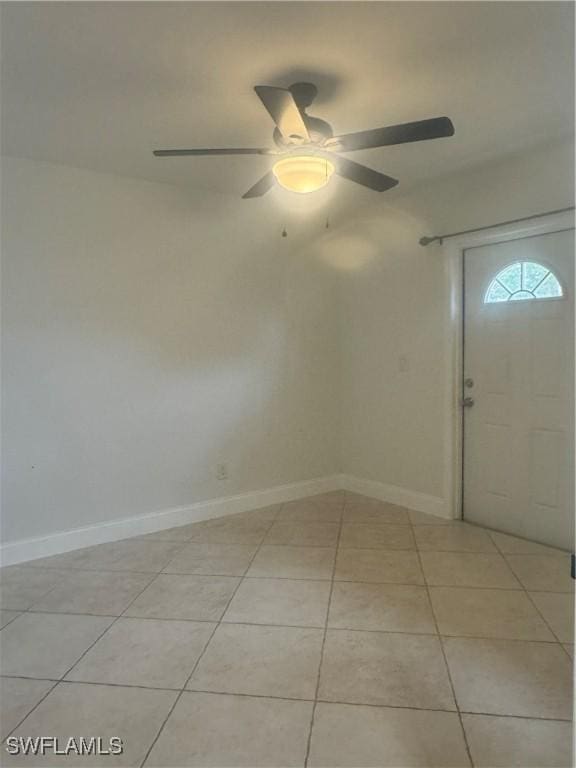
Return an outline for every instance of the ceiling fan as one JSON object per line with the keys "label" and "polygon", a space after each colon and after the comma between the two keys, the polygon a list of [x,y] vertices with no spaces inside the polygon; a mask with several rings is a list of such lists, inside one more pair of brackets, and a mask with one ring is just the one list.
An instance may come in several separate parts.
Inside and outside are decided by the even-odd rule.
{"label": "ceiling fan", "polygon": [[317,96],[317,87],[311,83],[300,82],[292,85],[287,89],[270,86],[255,86],[255,91],[275,123],[273,138],[277,148],[214,148],[157,150],[152,153],[156,156],[254,155],[270,155],[278,158],[272,168],[244,194],[243,198],[261,197],[277,183],[291,191],[303,193],[315,191],[326,185],[333,173],[380,193],[398,184],[398,180],[340,156],[338,153],[452,136],[455,130],[449,117],[441,117],[335,136],[330,125],[325,121],[307,114],[306,110]]}

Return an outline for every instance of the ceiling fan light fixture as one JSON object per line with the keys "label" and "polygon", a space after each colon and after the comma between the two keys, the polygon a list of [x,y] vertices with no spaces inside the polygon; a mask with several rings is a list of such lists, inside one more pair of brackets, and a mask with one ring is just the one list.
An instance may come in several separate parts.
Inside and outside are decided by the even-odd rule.
{"label": "ceiling fan light fixture", "polygon": [[290,191],[302,194],[318,191],[328,183],[335,170],[334,164],[326,157],[311,155],[295,155],[278,160],[273,167],[273,173],[280,186]]}
{"label": "ceiling fan light fixture", "polygon": [[[307,115],[306,109],[314,100],[318,90],[314,84],[301,82],[292,84],[289,88],[261,85],[254,86],[256,94],[275,124],[272,139],[283,154],[274,165],[242,195],[243,199],[259,198],[274,188],[276,182],[285,189],[300,194],[314,192],[326,186],[334,173],[343,178],[376,192],[383,192],[397,186],[398,180],[341,156],[340,153],[442,138],[454,135],[454,127],[450,119],[445,116],[334,136],[330,125],[319,118]],[[263,147],[249,147],[225,148],[164,149],[152,151],[157,157],[190,156],[278,155],[278,151]]]}

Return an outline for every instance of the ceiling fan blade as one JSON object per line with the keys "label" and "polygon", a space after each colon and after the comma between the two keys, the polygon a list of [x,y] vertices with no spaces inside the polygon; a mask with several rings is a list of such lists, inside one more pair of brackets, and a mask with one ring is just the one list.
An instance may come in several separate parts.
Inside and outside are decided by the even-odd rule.
{"label": "ceiling fan blade", "polygon": [[203,148],[199,149],[176,149],[154,150],[153,154],[160,157],[171,156],[195,156],[218,155],[260,155],[277,154],[272,150],[261,148]]}
{"label": "ceiling fan blade", "polygon": [[243,199],[258,197],[262,196],[268,192],[275,184],[275,178],[273,173],[270,171],[264,176],[243,195]]}
{"label": "ceiling fan blade", "polygon": [[345,158],[337,157],[335,160],[336,173],[342,177],[379,192],[385,191],[397,185],[398,180]]}
{"label": "ceiling fan blade", "polygon": [[303,116],[298,107],[290,90],[269,86],[255,86],[255,91],[278,128],[284,139],[297,138],[311,140]]}
{"label": "ceiling fan blade", "polygon": [[454,127],[449,117],[440,117],[425,120],[391,126],[334,137],[334,148],[338,151],[351,151],[433,139],[452,136],[454,132]]}

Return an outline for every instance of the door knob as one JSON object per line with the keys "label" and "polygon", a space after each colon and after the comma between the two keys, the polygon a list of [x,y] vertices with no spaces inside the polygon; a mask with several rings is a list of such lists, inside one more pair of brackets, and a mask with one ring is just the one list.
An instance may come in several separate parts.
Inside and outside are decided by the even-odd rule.
{"label": "door knob", "polygon": [[474,404],[474,399],[471,397],[464,397],[461,402],[462,406],[462,407],[466,407],[468,408],[473,406]]}

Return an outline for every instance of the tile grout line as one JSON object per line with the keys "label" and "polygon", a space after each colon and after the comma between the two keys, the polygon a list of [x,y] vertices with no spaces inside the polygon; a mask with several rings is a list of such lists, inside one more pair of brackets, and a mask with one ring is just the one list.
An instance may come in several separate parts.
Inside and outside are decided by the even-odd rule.
{"label": "tile grout line", "polygon": [[[528,589],[514,572],[507,559],[505,553],[501,551],[496,541],[488,530],[488,533],[496,548],[499,553],[504,559],[510,569],[520,584],[526,597],[535,610],[537,614],[541,619],[549,630],[556,641],[561,647],[563,651],[572,662],[572,658],[570,655],[563,642],[556,633],[534,601]],[[572,602],[574,602],[574,593],[560,593],[554,592],[548,594],[572,594]],[[572,638],[572,643],[574,643],[574,638]],[[536,592],[539,590],[531,590]]]}
{"label": "tile grout line", "polygon": [[[434,589],[471,589],[479,591],[525,592],[531,600],[531,593],[555,595],[573,595],[573,592],[553,590],[529,590],[521,584],[518,588],[492,586],[478,586],[455,584],[431,584],[425,580],[421,582],[403,582],[390,580],[382,581],[349,578],[347,579],[334,579],[338,583],[350,583],[387,586],[423,586],[427,584]],[[112,574],[121,573],[142,575],[150,577],[147,587],[160,576],[192,577],[209,578],[213,577],[222,578],[246,578],[250,580],[262,580],[321,581],[330,582],[329,578],[315,577],[303,577],[264,575],[255,576],[224,573],[201,573],[189,571],[169,572],[165,570],[156,572],[112,571],[98,570],[102,574]],[[1,609],[19,614],[10,619],[0,630],[0,632],[24,613],[59,615],[83,615],[115,618],[121,615],[129,608],[131,604],[124,609],[122,614],[110,613],[91,613],[84,611],[58,610],[37,607],[41,601],[62,584],[60,583],[54,586],[37,601],[27,608],[3,608]],[[175,619],[171,617],[159,617],[135,616],[129,618],[156,618],[168,621],[172,620],[193,621],[210,621],[199,619]],[[415,550],[400,550],[370,549],[364,551],[377,552],[410,552],[416,554]],[[554,642],[571,644],[572,641],[559,639],[555,632],[550,628],[555,637]],[[536,611],[548,625],[547,621],[535,604]],[[336,551],[335,547],[318,547],[322,549],[331,549]],[[339,551],[350,551],[345,548],[340,547]],[[80,571],[84,573],[93,573],[97,571]],[[281,550],[286,545],[277,545]],[[478,553],[458,553],[474,555]],[[435,554],[443,554],[439,551],[434,551]],[[498,553],[505,559],[505,554]]]}
{"label": "tile grout line", "polygon": [[0,629],[0,631],[1,631],[7,627],[21,615],[27,611],[20,609],[16,610],[10,609],[0,609],[1,610],[11,611],[17,614],[14,616],[5,623]]}
{"label": "tile grout line", "polygon": [[[68,574],[65,574],[60,580],[39,597],[37,601],[32,602],[28,607],[23,609],[19,609],[23,613],[33,612],[30,610],[39,602],[47,597],[58,587],[62,585],[68,578]],[[2,627],[3,630],[6,627]],[[13,621],[14,619],[10,620]]]}
{"label": "tile grout line", "polygon": [[[121,614],[113,618],[113,620],[94,641],[90,644],[76,661],[67,669],[62,677],[57,680],[54,684],[47,692],[26,714],[7,735],[2,741],[3,744],[10,736],[37,708],[60,683],[71,683],[75,681],[65,681],[66,676],[77,666],[84,657],[102,638],[120,618],[125,618],[124,613],[143,593],[162,572],[162,570],[153,574],[146,584],[134,597],[129,603]],[[53,590],[60,584],[56,584],[53,588],[43,595],[42,600]],[[38,613],[28,609],[21,613]],[[108,616],[97,616],[101,618],[111,618]],[[85,614],[64,614],[67,615],[87,615]],[[165,562],[168,563],[172,557]],[[60,614],[50,614],[54,616]],[[26,678],[30,680],[35,678]]]}
{"label": "tile grout line", "polygon": [[[216,630],[221,623],[228,624],[252,624],[249,622],[225,622],[223,618],[231,602],[241,585],[246,579],[269,578],[273,579],[278,577],[248,577],[247,574],[252,562],[260,551],[269,532],[276,521],[284,505],[280,505],[276,511],[273,518],[269,521],[266,529],[263,533],[262,537],[242,576],[240,576],[238,583],[225,608],[219,621],[215,623],[214,629],[207,641],[194,667],[182,689],[166,689],[152,688],[152,690],[161,690],[180,691],[180,695],[176,699],[173,706],[164,721],[157,736],[144,759],[147,759],[154,745],[158,739],[177,702],[185,691],[188,684],[207,648]],[[338,553],[343,550],[350,549],[359,549],[358,547],[348,548],[339,546],[342,529],[345,522],[344,517],[344,512],[347,504],[343,501],[340,511],[340,518],[338,538],[334,554],[334,561],[333,565],[329,600],[324,627],[324,633],[322,646],[321,659],[318,672],[316,692],[314,700],[313,712],[308,741],[308,748],[306,758],[308,761],[308,754],[310,747],[316,704],[320,701],[325,701],[318,698],[318,694],[324,649],[328,628],[328,622],[329,612],[333,589],[335,583],[346,583],[335,579],[335,575]],[[66,672],[64,676],[68,675],[84,656],[102,637],[114,624],[120,618],[126,618],[124,614],[138,597],[161,575],[166,574],[165,569],[155,572],[144,572],[150,579],[140,592],[131,600],[129,604],[119,616],[113,617],[115,619],[110,624],[85,651],[82,655]],[[420,550],[416,547],[415,552],[416,552],[424,578],[424,585],[427,591],[429,601],[436,626],[436,634],[430,636],[439,636],[443,654],[459,716],[461,712],[459,708],[452,683],[450,672],[447,662],[442,643],[442,637],[439,630],[431,603],[429,586],[423,570]],[[39,705],[54,689],[60,682],[70,684],[77,682],[81,683],[83,681],[67,681],[63,678],[59,678],[55,683],[46,693],[42,698],[25,716],[8,735],[14,732],[21,724]],[[559,643],[569,657],[569,654],[564,645],[558,638],[533,602],[531,601],[535,609],[546,625],[550,630],[555,640],[543,641],[536,641],[516,640],[520,642]],[[110,571],[100,568],[96,569],[68,568],[57,570],[93,572],[95,571],[111,573],[136,573],[133,571]],[[388,708],[390,705],[377,705],[363,704],[359,702],[330,702],[335,703],[346,704],[350,706],[372,706]],[[36,602],[28,609],[13,609],[19,611],[19,615],[26,613],[53,613],[49,611],[37,611],[32,610]],[[413,551],[415,550],[388,550],[381,548],[366,548],[362,548],[373,552],[378,551],[382,552],[399,551]],[[515,592],[524,591],[527,595],[530,600],[531,599],[528,591],[514,573],[514,577],[520,582],[520,590],[506,590]],[[521,719],[558,720],[558,718],[523,718],[522,716],[508,715],[497,715],[504,717],[517,717]],[[38,602],[43,599],[62,583],[61,581],[41,596]],[[499,555],[508,563],[507,559],[504,553],[499,550],[497,543],[490,537],[494,544]],[[360,582],[358,583],[377,584],[386,584],[389,586],[399,583],[395,582]],[[116,684],[99,683],[90,681],[86,681],[82,684],[107,685],[114,685]],[[465,714],[491,715],[494,716],[494,713],[487,713],[467,712],[461,711]],[[216,574],[169,574],[172,575],[178,575],[213,576]],[[56,615],[92,615],[90,614],[73,614],[56,612]],[[363,630],[346,630],[346,628],[339,628],[334,631],[365,631]],[[222,692],[222,694],[229,695],[244,695],[249,696],[252,694],[239,694]],[[421,708],[401,707],[403,708],[427,711],[426,708]],[[460,721],[463,729],[464,737],[467,746],[466,734],[460,716]],[[472,589],[493,589],[490,587],[469,587]],[[7,626],[13,622],[19,616],[15,616],[8,622]],[[422,635],[422,633],[408,633],[398,633],[399,634]],[[179,552],[190,542],[186,541],[178,551]],[[414,524],[411,522],[409,524],[414,535]],[[126,687],[149,688],[146,686],[124,686]],[[288,699],[290,700],[313,701],[305,699]],[[365,630],[375,632],[387,632],[380,630]],[[162,619],[168,621],[175,621],[179,619]],[[299,545],[276,545],[279,546],[301,546]],[[483,554],[481,553],[473,553],[467,552],[464,554]],[[105,616],[101,614],[93,614],[104,618]],[[500,640],[504,638],[484,638]],[[168,562],[177,554],[171,555]],[[312,579],[318,581],[328,581],[321,579]],[[286,697],[277,697],[273,696],[270,698],[288,698]],[[489,534],[490,536],[490,529],[484,529]],[[208,691],[205,693],[218,693],[213,691]],[[5,677],[20,677],[8,675]],[[40,679],[38,678],[23,678],[26,679]],[[561,593],[553,592],[553,594],[565,594]],[[549,555],[552,557],[557,557],[557,555]],[[154,617],[141,617],[144,618],[156,618]],[[257,624],[255,626],[267,626]],[[544,590],[533,590],[536,591],[546,591]],[[443,550],[433,550],[441,552]],[[316,629],[321,629],[321,627],[316,627]],[[445,585],[449,587],[454,585]],[[191,619],[187,621],[196,621]],[[445,550],[452,552],[453,550]]]}
{"label": "tile grout line", "polygon": [[[2,741],[3,744],[24,721],[28,717],[29,717],[46,698],[60,683],[64,682],[64,679],[95,645],[121,617],[121,615],[114,618],[113,620],[96,638],[54,684],[42,699],[35,704],[7,735]],[[150,582],[148,582],[138,594],[134,598],[130,604],[140,596],[148,587]],[[111,618],[109,617],[100,617],[103,618]]]}
{"label": "tile grout line", "polygon": [[25,611],[26,612],[33,608],[35,604],[41,600],[43,600],[49,596],[56,588],[61,586],[68,578],[68,574],[62,576],[62,579],[55,584],[45,593],[40,597],[38,601],[32,603]]}
{"label": "tile grout line", "polygon": [[[98,618],[122,619],[132,619],[140,621],[182,622],[196,624],[212,624],[219,623],[230,626],[243,626],[319,630],[323,630],[323,625],[283,624],[274,624],[252,621],[237,621],[205,619],[190,619],[155,617],[73,613],[34,612],[33,615],[61,616],[86,616]],[[516,638],[470,635],[463,635],[433,632],[419,632],[403,630],[383,629],[369,629],[353,627],[330,627],[330,632],[358,632],[372,634],[401,635],[408,635],[414,637],[442,637],[448,639],[475,640],[500,642],[525,643],[544,645],[556,645],[571,644],[560,642],[556,639],[540,640],[529,640]],[[0,672],[0,677],[23,677],[31,679],[55,679],[53,678],[41,678]],[[425,589],[425,585],[407,585],[419,587]],[[343,582],[334,582],[338,584]]]}
{"label": "tile grout line", "polygon": [[[309,703],[315,702],[353,707],[368,707],[378,709],[398,709],[423,712],[443,712],[447,714],[457,714],[457,710],[392,704],[376,704],[368,702],[349,701],[336,699],[286,697],[268,694],[263,694],[195,689],[187,689],[183,692],[198,693],[219,696],[229,696],[249,698],[258,698]],[[57,680],[49,678],[33,678],[24,676],[7,675],[3,678],[49,682],[70,686],[79,685],[118,688],[138,689],[176,693],[181,692],[179,688],[156,687],[132,684],[121,684],[106,682],[66,680]],[[560,722],[571,723],[571,718],[553,718],[537,717],[529,715],[519,715],[471,710],[461,710],[461,714],[533,721],[537,720],[547,722]]]}
{"label": "tile grout line", "polygon": [[[449,665],[447,659],[442,638],[432,602],[427,578],[424,571],[420,550],[416,548],[417,555],[424,580],[426,592],[431,613],[435,626],[442,655],[444,662],[447,675],[455,705],[466,751],[471,766],[474,768],[474,763],[471,752],[460,709]],[[412,526],[412,534],[417,542],[413,524]]]}
{"label": "tile grout line", "polygon": [[284,504],[280,504],[269,524],[265,531],[263,532],[261,540],[244,571],[243,575],[239,578],[238,583],[227,602],[221,614],[220,619],[216,622],[212,632],[207,640],[192,669],[178,693],[172,705],[162,723],[156,735],[145,754],[143,759],[140,764],[140,768],[144,767],[154,747],[160,738],[167,723],[186,690],[189,683],[208,648],[212,639],[222,622],[224,616],[245,578],[247,572],[262,546],[263,542],[272,526],[276,520]]}
{"label": "tile grout line", "polygon": [[344,514],[346,506],[346,496],[344,496],[342,502],[340,510],[340,519],[336,544],[328,601],[326,609],[326,615],[319,662],[314,699],[311,715],[309,731],[306,745],[306,749],[304,761],[304,768],[307,768],[310,756],[310,752],[319,692],[326,640],[327,636],[330,611],[334,588],[340,540],[342,532]]}
{"label": "tile grout line", "polygon": [[[476,528],[486,531],[492,539],[492,534],[504,536],[517,539],[530,544],[536,544],[546,549],[555,550],[554,552],[517,553],[515,554],[536,554],[546,556],[570,555],[571,551],[550,545],[541,543],[517,534],[515,534],[489,527],[475,521],[465,520],[462,517],[459,521]],[[495,546],[497,546],[495,540],[494,542]]]}
{"label": "tile grout line", "polygon": [[[53,592],[57,588],[64,585],[68,579],[65,577],[62,582],[56,585],[48,592],[26,609],[22,613],[37,614],[62,615],[82,615],[100,617],[120,618],[125,610],[131,605],[134,600],[142,594],[158,576],[158,573],[150,572],[146,573],[138,573],[137,575],[147,576],[148,580],[146,584],[143,588],[126,607],[121,613],[114,614],[92,613],[69,611],[52,611],[35,607]],[[96,573],[110,573],[108,574],[119,573],[114,571],[99,571]],[[134,572],[123,572],[127,574],[131,574]],[[95,573],[95,571],[87,572],[85,573]]]}
{"label": "tile grout line", "polygon": [[[160,571],[153,572],[149,571],[144,572],[136,571],[110,571],[102,568],[92,570],[74,569],[75,571],[80,570],[84,572],[96,572],[104,574],[121,573],[142,575],[149,577],[148,587],[160,575],[188,576],[209,577],[215,576],[231,578],[238,578],[239,574],[223,574],[205,573],[183,572],[173,573],[166,570],[173,557],[171,556],[166,566]],[[42,600],[66,581],[65,576],[62,581],[53,586],[28,608],[8,608],[5,610],[12,610],[19,613],[39,613],[69,615],[88,615],[117,617],[119,614],[111,614],[99,613],[93,614],[77,611],[53,611],[37,607]],[[428,585],[434,587],[447,588],[451,589],[456,588],[484,590],[517,591],[523,591],[528,593],[527,588],[521,583],[516,575],[512,571],[512,574],[518,586],[518,590],[513,590],[507,587],[500,587],[464,586],[452,584],[440,584]],[[355,583],[376,584],[399,585],[412,586],[412,583],[392,581],[369,581],[354,579],[335,579],[339,582],[346,583]],[[305,580],[328,581],[330,579],[313,578],[315,579],[308,579],[288,577],[268,576],[250,576],[246,575],[246,578],[257,579],[263,578],[270,579],[277,579],[288,578],[291,580]],[[382,551],[389,552],[412,551],[416,554],[415,550],[405,550],[373,549],[359,548],[371,552]],[[559,592],[556,590],[531,590],[534,592],[542,592],[546,594],[570,594],[570,592]],[[497,555],[506,561],[506,554],[500,551],[494,541],[497,551]],[[133,617],[136,618],[160,618],[163,620],[176,620],[169,617],[144,617]],[[563,643],[551,629],[555,638],[555,642]],[[7,626],[19,616],[15,616],[5,625]],[[468,552],[467,554],[474,556],[482,553]],[[335,549],[335,547],[328,547],[324,546],[319,548],[326,549]],[[293,546],[291,545],[276,545],[281,549],[285,546]],[[257,549],[265,544],[261,541]],[[490,534],[490,529],[484,529]],[[540,611],[535,607],[540,616]],[[127,608],[122,611],[123,615]],[[552,642],[550,641],[540,641],[543,642]],[[413,584],[421,586],[422,584]],[[269,525],[268,530],[272,527]],[[341,548],[346,550],[349,548]],[[547,621],[542,617],[545,622]]]}
{"label": "tile grout line", "polygon": [[[42,566],[30,566],[17,564],[9,567],[39,569],[63,571],[62,579],[25,609],[19,609],[23,613],[46,613],[70,615],[90,615],[106,617],[108,614],[94,614],[67,612],[34,610],[35,606],[48,597],[51,593],[64,584],[72,579],[73,574],[78,572],[83,573],[89,573],[112,574],[117,573],[129,575],[140,575],[148,577],[147,585],[132,599],[127,607],[129,607],[156,578],[163,570],[155,571],[121,570],[101,568],[78,568],[68,567],[60,568],[56,566],[46,568]],[[172,552],[164,563],[163,567],[169,564],[173,557]],[[94,546],[106,546],[107,542],[103,544]],[[114,618],[118,618],[123,614],[119,614]],[[110,542],[111,545],[117,542]],[[60,555],[54,555],[55,558]],[[1,576],[2,569],[0,569]]]}
{"label": "tile grout line", "polygon": [[[15,731],[37,708],[54,690],[62,681],[57,679],[53,684],[40,699],[18,722],[1,741],[2,744],[5,744],[7,740]],[[37,679],[35,678],[24,678],[27,679]]]}
{"label": "tile grout line", "polygon": [[[71,572],[98,572],[115,573],[156,574],[158,571],[145,571],[134,569],[97,567],[93,568],[89,567],[48,565],[33,565],[34,560],[1,567],[0,576],[4,569],[17,568],[39,570],[55,570]],[[420,548],[416,546],[411,548],[399,547],[394,548],[384,547],[374,547],[342,546],[341,549],[362,549],[372,551],[402,552],[415,551],[472,555],[500,554],[507,561],[508,556],[519,557],[532,556],[532,553],[506,553],[499,551],[482,552],[460,549]],[[392,525],[415,528],[428,529],[438,527],[433,525],[394,524],[386,523],[365,524],[380,527]],[[326,545],[310,544],[270,544],[266,546],[294,546],[312,548],[326,548]],[[190,545],[200,545],[204,543],[188,539],[182,543],[172,540],[158,543],[181,543],[181,550]],[[226,546],[252,546],[246,543],[235,541],[228,542],[209,542],[210,544]],[[544,554],[538,553],[538,557],[555,558],[568,557],[568,553],[559,550],[558,554]],[[309,522],[299,521],[294,525],[309,525]],[[490,534],[492,529],[476,527]],[[533,591],[558,592],[555,590],[533,590]],[[95,546],[106,546],[117,542],[111,542]],[[3,610],[16,610],[18,609],[3,608]],[[60,557],[59,554],[52,557]],[[121,541],[130,541],[130,539]]]}

